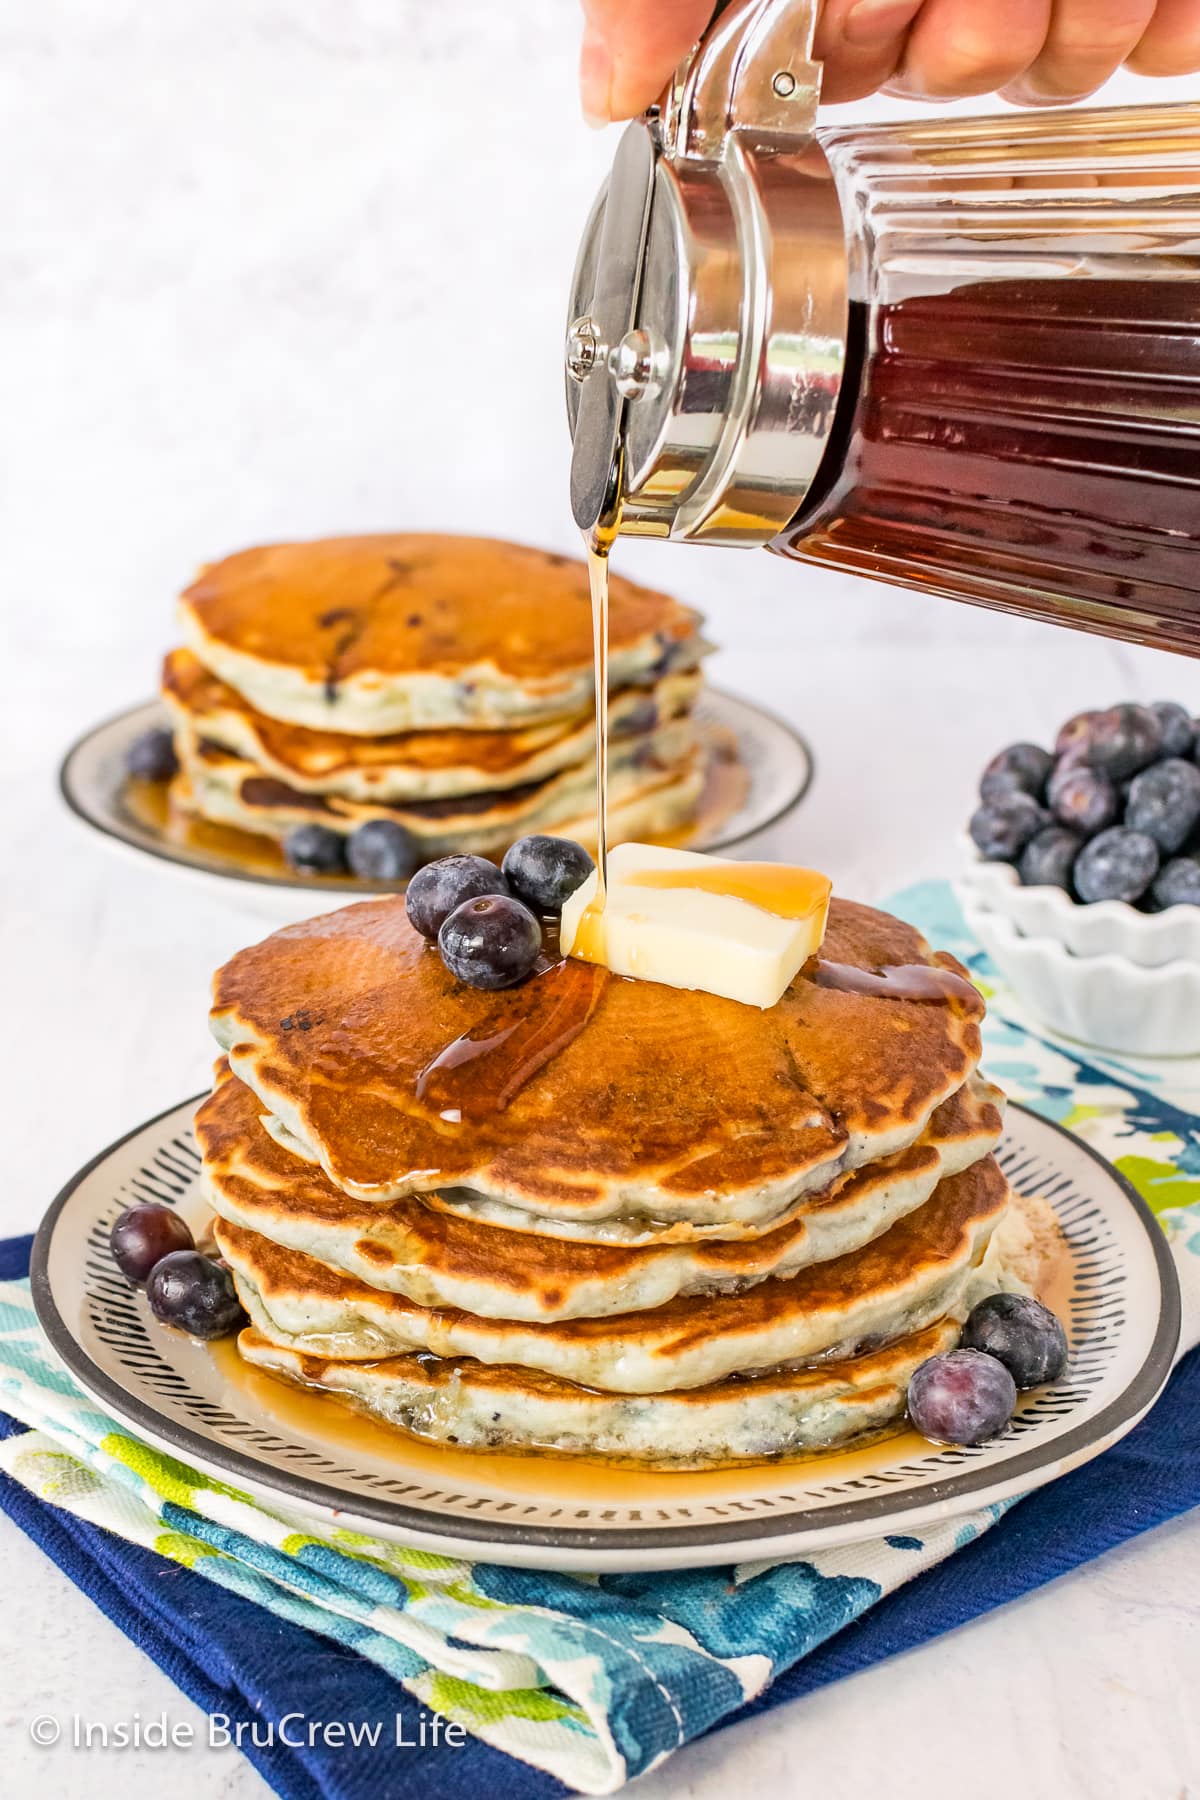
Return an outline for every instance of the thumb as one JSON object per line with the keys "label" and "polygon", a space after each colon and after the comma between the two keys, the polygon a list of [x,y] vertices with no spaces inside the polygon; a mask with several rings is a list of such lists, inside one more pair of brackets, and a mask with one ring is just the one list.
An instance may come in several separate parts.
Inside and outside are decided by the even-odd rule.
{"label": "thumb", "polygon": [[585,117],[598,124],[634,116],[656,100],[679,61],[702,34],[713,12],[713,0],[583,0],[585,27],[580,63],[581,100]]}

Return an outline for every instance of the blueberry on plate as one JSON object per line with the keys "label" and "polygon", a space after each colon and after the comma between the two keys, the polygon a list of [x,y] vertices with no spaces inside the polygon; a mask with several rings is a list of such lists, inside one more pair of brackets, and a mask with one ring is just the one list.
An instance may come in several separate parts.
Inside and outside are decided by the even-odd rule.
{"label": "blueberry on plate", "polygon": [[136,1285],[144,1284],[157,1263],[172,1252],[194,1248],[193,1234],[184,1220],[173,1208],[153,1203],[139,1203],[126,1208],[113,1223],[110,1233],[110,1245],[114,1259],[125,1277]]}
{"label": "blueberry on plate", "polygon": [[1020,1391],[1058,1380],[1066,1370],[1069,1352],[1065,1330],[1056,1315],[1035,1298],[1015,1293],[996,1293],[978,1303],[969,1315],[962,1337],[963,1346],[997,1358],[1006,1368]]}
{"label": "blueberry on plate", "polygon": [[446,918],[465,901],[487,895],[507,895],[510,891],[508,881],[498,866],[481,856],[461,854],[448,856],[428,864],[412,876],[406,891],[406,908],[409,920],[417,931],[429,941],[435,941]]}
{"label": "blueberry on plate", "polygon": [[572,840],[553,836],[536,834],[524,837],[513,844],[504,857],[502,869],[514,894],[533,910],[548,914],[559,913],[566,901],[595,868],[594,860],[582,845]]}
{"label": "blueberry on plate", "polygon": [[387,819],[375,819],[365,822],[350,834],[345,846],[345,856],[351,872],[361,878],[382,881],[402,881],[412,873],[418,858],[418,849],[414,835],[398,823]]}
{"label": "blueberry on plate", "polygon": [[531,975],[543,947],[540,921],[522,902],[506,894],[490,894],[464,901],[444,920],[438,935],[439,949],[448,971],[469,986],[490,990],[508,988]]}
{"label": "blueberry on plate", "polygon": [[1051,816],[1030,796],[1018,790],[1010,790],[978,808],[970,820],[969,829],[971,837],[986,860],[1014,860],[1034,835],[1052,822]]}
{"label": "blueberry on plate", "polygon": [[167,782],[177,774],[179,765],[172,731],[165,728],[152,728],[143,732],[129,744],[125,754],[125,767],[131,776],[151,782]]}
{"label": "blueberry on plate", "polygon": [[1152,838],[1161,850],[1170,855],[1180,850],[1200,820],[1200,766],[1181,758],[1168,758],[1142,771],[1132,781],[1125,813],[1125,825]]}
{"label": "blueberry on plate", "polygon": [[1162,909],[1179,904],[1200,905],[1200,862],[1189,856],[1173,858],[1164,865],[1152,884],[1151,895],[1157,908]]}
{"label": "blueberry on plate", "polygon": [[1072,869],[1084,841],[1078,834],[1061,825],[1050,825],[1032,838],[1021,854],[1018,865],[1021,882],[1027,886],[1048,885],[1070,890]]}
{"label": "blueberry on plate", "polygon": [[918,1432],[936,1443],[968,1446],[984,1443],[999,1435],[1012,1417],[1018,1392],[1012,1376],[1002,1362],[980,1351],[968,1348],[942,1353],[924,1361],[912,1375],[908,1392],[908,1414]]}
{"label": "blueberry on plate", "polygon": [[1056,759],[1069,754],[1079,754],[1086,746],[1093,722],[1100,716],[1097,710],[1087,710],[1074,715],[1062,726],[1055,741],[1054,752]]}
{"label": "blueberry on plate", "polygon": [[1014,791],[1024,792],[1039,800],[1053,765],[1053,759],[1048,752],[1035,744],[1022,742],[1002,750],[987,764],[980,782],[980,796],[985,802]]}
{"label": "blueberry on plate", "polygon": [[146,1286],[147,1297],[151,1310],[160,1321],[198,1338],[211,1339],[228,1335],[247,1321],[231,1276],[225,1265],[194,1250],[179,1250],[165,1257],[155,1265]]}
{"label": "blueberry on plate", "polygon": [[341,834],[331,828],[316,824],[305,824],[295,828],[283,839],[283,853],[288,864],[299,873],[340,873],[345,871],[345,840]]}
{"label": "blueberry on plate", "polygon": [[1067,759],[1058,766],[1049,781],[1047,795],[1051,809],[1061,823],[1088,837],[1114,824],[1120,816],[1121,802],[1117,787],[1107,776],[1078,761]]}
{"label": "blueberry on plate", "polygon": [[1083,848],[1075,864],[1073,875],[1076,892],[1083,901],[1090,903],[1106,900],[1138,901],[1150,886],[1159,869],[1160,857],[1158,846],[1152,838],[1124,827],[1113,827],[1094,838]]}
{"label": "blueberry on plate", "polygon": [[1091,723],[1084,755],[1088,764],[1118,781],[1134,774],[1154,761],[1161,752],[1163,732],[1159,719],[1150,708],[1132,703],[1124,703],[1100,713]]}
{"label": "blueberry on plate", "polygon": [[1195,725],[1186,709],[1177,703],[1169,701],[1159,701],[1151,704],[1150,709],[1159,721],[1162,732],[1161,754],[1166,757],[1185,757],[1192,754],[1196,739]]}

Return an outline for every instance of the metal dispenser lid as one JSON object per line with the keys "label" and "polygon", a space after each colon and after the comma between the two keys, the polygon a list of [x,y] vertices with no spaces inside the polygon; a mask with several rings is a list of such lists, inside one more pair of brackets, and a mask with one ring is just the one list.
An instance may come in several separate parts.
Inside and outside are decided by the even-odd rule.
{"label": "metal dispenser lid", "polygon": [[811,61],[814,0],[731,0],[677,74],[659,106],[627,128],[585,231],[575,275],[566,352],[568,410],[574,445],[570,486],[575,520],[587,534],[626,533],[730,544],[767,543],[793,518],[811,484],[831,429],[846,354],[847,256],[841,210],[829,166],[813,135],[821,69]]}

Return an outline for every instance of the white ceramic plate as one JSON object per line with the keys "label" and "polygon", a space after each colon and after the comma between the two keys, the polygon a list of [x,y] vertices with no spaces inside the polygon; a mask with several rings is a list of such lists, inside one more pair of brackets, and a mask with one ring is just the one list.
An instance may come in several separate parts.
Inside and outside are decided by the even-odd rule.
{"label": "white ceramic plate", "polygon": [[83,1387],[141,1438],[266,1500],[330,1523],[481,1560],[567,1570],[652,1570],[807,1554],[819,1548],[922,1526],[1042,1484],[1101,1452],[1130,1429],[1152,1404],[1170,1372],[1179,1333],[1179,1290],[1163,1235],[1141,1200],[1115,1171],[1064,1130],[1018,1108],[1012,1108],[1000,1160],[1017,1190],[1044,1195],[1057,1212],[1070,1247],[1060,1286],[1050,1297],[1068,1325],[1073,1357],[1063,1381],[1027,1396],[1003,1438],[982,1448],[938,1448],[910,1433],[826,1457],[705,1474],[613,1469],[548,1454],[503,1456],[428,1445],[358,1420],[332,1401],[308,1398],[241,1364],[229,1344],[210,1349],[162,1328],[115,1268],[108,1247],[109,1227],[121,1208],[140,1198],[178,1206],[198,1224],[204,1216],[196,1189],[198,1158],[190,1128],[194,1099],[135,1130],[80,1171],[51,1205],[33,1246],[32,1285],[37,1311],[51,1343]]}
{"label": "white ceramic plate", "polygon": [[[147,856],[225,899],[234,899],[255,912],[282,919],[302,918],[388,887],[347,877],[308,877],[290,872],[248,872],[244,862],[218,845],[195,846],[178,840],[132,804],[124,767],[129,744],[146,729],[167,724],[165,710],[155,701],[129,710],[92,729],[69,749],[60,768],[60,790],[70,810],[120,852]],[[695,712],[699,722],[736,739],[737,758],[749,781],[745,799],[708,834],[701,830],[686,840],[689,848],[726,851],[774,825],[804,799],[814,776],[814,759],[806,740],[786,721],[739,697],[707,688]]]}

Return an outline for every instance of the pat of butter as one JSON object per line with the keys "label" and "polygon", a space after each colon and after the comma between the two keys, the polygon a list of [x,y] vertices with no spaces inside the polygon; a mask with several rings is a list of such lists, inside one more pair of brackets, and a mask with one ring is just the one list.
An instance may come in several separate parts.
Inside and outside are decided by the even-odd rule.
{"label": "pat of butter", "polygon": [[602,908],[595,906],[599,874],[593,874],[567,901],[562,912],[560,945],[564,954],[606,966],[615,973],[684,989],[697,989],[764,1009],[777,1003],[801,967],[819,949],[825,930],[831,887],[829,879],[812,871],[772,864],[738,862],[692,852],[624,843],[609,853],[607,898]]}

